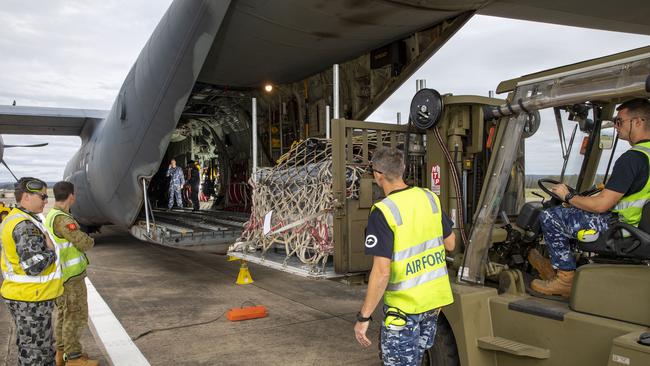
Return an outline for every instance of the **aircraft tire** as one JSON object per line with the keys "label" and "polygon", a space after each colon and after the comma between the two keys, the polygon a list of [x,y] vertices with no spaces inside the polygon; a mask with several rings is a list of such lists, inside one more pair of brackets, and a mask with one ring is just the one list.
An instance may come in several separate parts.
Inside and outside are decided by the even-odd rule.
{"label": "aircraft tire", "polygon": [[444,315],[440,314],[438,322],[435,341],[433,346],[427,350],[423,358],[422,366],[458,366],[460,365],[457,347],[453,332],[451,327]]}

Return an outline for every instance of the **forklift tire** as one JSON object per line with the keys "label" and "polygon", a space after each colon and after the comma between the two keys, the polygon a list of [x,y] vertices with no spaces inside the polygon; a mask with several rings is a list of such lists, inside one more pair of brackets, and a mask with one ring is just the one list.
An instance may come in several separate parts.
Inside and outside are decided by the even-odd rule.
{"label": "forklift tire", "polygon": [[438,319],[437,329],[435,339],[433,346],[426,351],[421,366],[458,366],[460,365],[457,347],[452,329],[445,316],[441,313]]}

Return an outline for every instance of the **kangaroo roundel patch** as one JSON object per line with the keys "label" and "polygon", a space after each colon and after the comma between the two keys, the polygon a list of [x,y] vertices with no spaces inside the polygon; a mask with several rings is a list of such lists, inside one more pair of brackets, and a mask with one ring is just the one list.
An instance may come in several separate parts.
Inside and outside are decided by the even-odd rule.
{"label": "kangaroo roundel patch", "polygon": [[376,236],[371,234],[372,235],[368,235],[365,240],[365,246],[368,248],[372,248],[376,246],[378,242],[378,240]]}

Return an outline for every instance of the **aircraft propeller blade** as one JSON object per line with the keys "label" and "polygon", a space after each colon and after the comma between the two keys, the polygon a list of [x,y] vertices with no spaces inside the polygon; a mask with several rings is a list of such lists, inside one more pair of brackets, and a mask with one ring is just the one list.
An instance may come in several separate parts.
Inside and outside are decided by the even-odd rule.
{"label": "aircraft propeller blade", "polygon": [[4,145],[5,148],[18,147],[43,147],[48,145],[48,143],[39,143],[39,144],[21,145]]}
{"label": "aircraft propeller blade", "polygon": [[3,159],[1,162],[7,169],[9,171],[16,181],[18,181],[18,179],[11,169],[9,167],[5,162]]}

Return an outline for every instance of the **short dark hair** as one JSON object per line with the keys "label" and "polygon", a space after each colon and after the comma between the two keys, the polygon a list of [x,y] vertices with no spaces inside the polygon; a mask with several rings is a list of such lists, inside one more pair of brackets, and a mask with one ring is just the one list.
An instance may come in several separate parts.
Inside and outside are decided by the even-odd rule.
{"label": "short dark hair", "polygon": [[47,187],[46,182],[37,178],[31,177],[21,177],[14,185],[14,193],[16,204],[20,202],[24,193],[36,193],[43,189]]}
{"label": "short dark hair", "polygon": [[399,149],[392,147],[380,147],[374,151],[372,159],[372,169],[384,174],[388,181],[393,182],[399,178],[401,178],[405,170],[404,159],[404,153]]}
{"label": "short dark hair", "polygon": [[618,107],[615,109],[618,111],[625,109],[631,114],[632,114],[636,117],[644,118],[646,121],[650,121],[650,101],[645,98],[636,98],[624,102]]}
{"label": "short dark hair", "polygon": [[64,201],[72,194],[74,194],[74,185],[70,182],[65,181],[61,181],[56,183],[53,187],[53,191],[56,202],[60,202]]}

